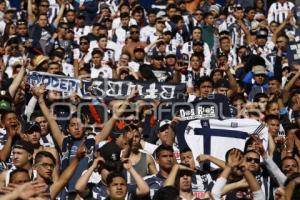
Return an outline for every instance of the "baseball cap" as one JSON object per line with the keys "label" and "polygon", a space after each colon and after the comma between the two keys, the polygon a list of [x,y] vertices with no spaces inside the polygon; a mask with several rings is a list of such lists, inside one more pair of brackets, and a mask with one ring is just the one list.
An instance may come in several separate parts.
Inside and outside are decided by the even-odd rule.
{"label": "baseball cap", "polygon": [[26,150],[27,152],[32,154],[34,153],[34,149],[31,143],[28,142],[23,140],[19,140],[15,143],[14,148],[18,148]]}
{"label": "baseball cap", "polygon": [[267,38],[268,36],[268,30],[266,28],[262,28],[258,30],[256,36],[259,38]]}
{"label": "baseball cap", "polygon": [[163,60],[164,58],[164,57],[161,53],[157,52],[154,52],[151,57],[151,59],[158,60]]}
{"label": "baseball cap", "polygon": [[4,12],[7,13],[12,13],[16,12],[16,8],[12,7],[10,8],[9,8]]}
{"label": "baseball cap", "polygon": [[41,126],[40,128],[39,124],[32,122],[26,122],[23,129],[25,130],[22,130],[26,133],[31,133],[35,131],[40,132],[41,130]]}
{"label": "baseball cap", "polygon": [[253,66],[252,71],[255,75],[262,74],[266,75],[267,73],[267,72],[265,67],[260,65],[255,65],[257,66]]}
{"label": "baseball cap", "polygon": [[216,5],[211,5],[209,9],[209,12],[216,12],[214,13],[219,14],[220,10],[220,8]]}
{"label": "baseball cap", "polygon": [[176,58],[176,52],[170,51],[168,51],[165,56],[166,60],[168,58]]}
{"label": "baseball cap", "polygon": [[124,134],[125,131],[123,129],[115,128],[114,128],[111,133],[111,135],[113,138],[117,138],[123,134]]}
{"label": "baseball cap", "polygon": [[110,142],[105,144],[99,149],[100,155],[105,161],[103,168],[107,169],[109,171],[117,170],[121,168],[122,164],[122,163],[120,160],[121,149],[120,148],[117,144],[113,142]]}
{"label": "baseball cap", "polygon": [[162,120],[159,124],[159,131],[161,132],[167,129],[171,123],[171,121],[169,120]]}

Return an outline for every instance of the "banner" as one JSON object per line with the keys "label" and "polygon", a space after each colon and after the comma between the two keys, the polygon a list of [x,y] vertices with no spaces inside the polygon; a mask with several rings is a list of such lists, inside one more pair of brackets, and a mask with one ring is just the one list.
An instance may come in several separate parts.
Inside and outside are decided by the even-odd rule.
{"label": "banner", "polygon": [[292,42],[288,44],[287,49],[287,55],[289,63],[290,67],[291,66],[294,64],[300,64],[300,41],[298,42]]}
{"label": "banner", "polygon": [[195,101],[191,102],[182,103],[174,104],[175,108],[181,119],[181,121],[191,120],[198,119],[213,119],[211,118],[220,119],[231,118],[235,116],[236,114],[236,109],[230,105],[229,101],[227,97],[221,94],[210,94],[207,98],[197,99]]}
{"label": "banner", "polygon": [[237,148],[243,151],[246,139],[252,134],[258,134],[263,141],[264,148],[267,149],[268,139],[268,132],[266,127],[261,123],[253,119],[228,119],[224,120],[212,119],[207,120],[194,120],[187,122],[180,122],[177,126],[175,131],[177,136],[178,137],[184,133],[184,138],[179,138],[178,140],[184,140],[186,144],[179,144],[180,148],[184,148],[184,145],[187,145],[193,152],[194,158],[201,154],[208,154],[223,160],[225,160],[225,155],[228,150],[232,148]]}
{"label": "banner", "polygon": [[57,75],[41,72],[31,72],[28,79],[31,86],[38,85],[43,83],[46,85],[46,89],[58,91],[63,92],[76,92],[81,98],[86,99],[98,98],[119,99],[124,99],[129,96],[133,88],[137,87],[139,94],[139,98],[146,100],[152,100],[154,99],[163,101],[175,99],[180,99],[184,94],[186,88],[186,84],[178,84],[158,83],[137,81],[117,80],[103,79],[99,78],[90,80],[92,81],[80,80],[68,77]]}

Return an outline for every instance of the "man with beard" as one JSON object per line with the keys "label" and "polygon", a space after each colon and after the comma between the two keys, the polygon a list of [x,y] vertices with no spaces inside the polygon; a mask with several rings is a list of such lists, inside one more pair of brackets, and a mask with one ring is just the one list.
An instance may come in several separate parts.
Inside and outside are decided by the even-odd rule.
{"label": "man with beard", "polygon": [[[130,152],[129,159],[133,164],[133,168],[143,177],[147,176],[147,174],[155,174],[158,172],[157,171],[153,158],[148,154],[143,151],[142,152],[141,139],[141,134],[138,130],[138,127],[133,133],[132,138],[129,138],[129,142],[130,148],[129,146]],[[129,182],[131,183],[135,183],[134,178],[133,180],[130,176]]]}

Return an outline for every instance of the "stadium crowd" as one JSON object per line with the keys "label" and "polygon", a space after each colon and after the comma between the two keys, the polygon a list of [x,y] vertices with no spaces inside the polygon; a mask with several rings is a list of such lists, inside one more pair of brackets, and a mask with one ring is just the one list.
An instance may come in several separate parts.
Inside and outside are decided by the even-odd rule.
{"label": "stadium crowd", "polygon": [[[224,2],[212,0],[154,0],[150,7],[143,6],[143,0],[0,0],[0,161],[0,200],[15,199],[85,199],[114,200],[133,199],[174,200],[178,199],[191,200],[209,199],[300,200],[300,55],[297,50],[300,44],[300,3],[284,0],[271,1],[257,0],[228,0]],[[237,122],[262,124],[255,130],[267,130],[265,135],[250,131],[241,148],[232,141],[230,149],[212,144],[211,149],[219,149],[224,152],[224,157],[203,152],[197,156],[190,142],[183,146],[184,135],[192,129],[197,130],[192,125],[183,127],[183,122],[190,122],[196,126],[212,117],[225,127],[225,121],[230,118],[233,129]],[[60,91],[46,78],[39,85],[31,81],[33,72],[40,77],[47,76],[59,81],[65,78],[83,83],[103,80],[139,84],[149,88],[147,92],[156,93],[155,84],[167,86],[184,86],[185,90],[166,101],[160,98],[146,98],[142,89],[136,85],[125,95],[116,97],[100,96],[93,87],[87,88],[93,98],[85,98],[76,91],[68,91],[68,83],[60,82]],[[182,113],[170,111],[177,102],[205,103],[219,102],[217,110],[227,114],[208,117],[199,113],[188,120],[182,118]],[[212,141],[204,140],[205,147]],[[203,144],[197,144],[200,150]]]}

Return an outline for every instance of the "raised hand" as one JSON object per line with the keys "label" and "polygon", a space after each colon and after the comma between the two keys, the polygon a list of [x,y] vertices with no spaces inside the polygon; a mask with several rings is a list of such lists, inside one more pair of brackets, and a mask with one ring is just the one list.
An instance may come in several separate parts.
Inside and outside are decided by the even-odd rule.
{"label": "raised hand", "polygon": [[121,160],[123,164],[124,169],[128,170],[132,168],[132,164],[130,160],[127,158],[122,158]]}
{"label": "raised hand", "polygon": [[243,161],[243,157],[241,152],[239,152],[241,151],[237,149],[233,149],[229,154],[228,161],[228,166],[232,168],[241,165],[242,161]]}
{"label": "raised hand", "polygon": [[102,165],[103,165],[105,161],[102,157],[98,157],[96,158],[95,158],[91,166],[94,170],[98,168]]}
{"label": "raised hand", "polygon": [[79,160],[81,159],[86,155],[87,151],[86,144],[85,146],[86,139],[83,139],[83,140],[79,146],[76,153],[76,158],[80,159]]}
{"label": "raised hand", "polygon": [[32,91],[31,89],[33,95],[37,98],[39,99],[44,97],[43,96],[46,90],[46,86],[44,84],[40,84],[42,85],[32,87]]}
{"label": "raised hand", "polygon": [[209,156],[210,155],[203,154],[199,154],[201,155],[197,156],[196,160],[200,163],[204,162],[204,161],[208,160]]}

